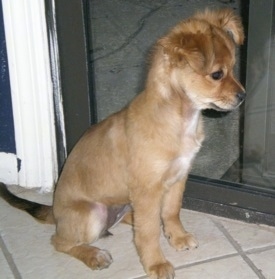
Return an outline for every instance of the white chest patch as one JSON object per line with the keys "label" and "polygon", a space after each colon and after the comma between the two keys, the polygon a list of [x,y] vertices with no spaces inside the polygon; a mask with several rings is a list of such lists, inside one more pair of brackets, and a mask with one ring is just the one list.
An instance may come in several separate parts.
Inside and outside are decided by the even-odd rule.
{"label": "white chest patch", "polygon": [[178,181],[182,180],[185,176],[187,176],[191,166],[194,157],[197,152],[193,152],[192,154],[191,152],[186,156],[182,156],[177,158],[172,161],[168,169],[165,174],[164,178],[164,182],[166,186],[170,186],[177,182]]}
{"label": "white chest patch", "polygon": [[165,186],[169,186],[168,187],[181,180],[186,176],[187,176],[192,164],[194,158],[201,146],[202,137],[201,139],[197,139],[197,130],[200,116],[200,112],[198,111],[191,120],[184,128],[182,134],[182,138],[181,149],[179,153],[179,156],[174,159],[170,162],[169,166],[164,176],[164,180]]}

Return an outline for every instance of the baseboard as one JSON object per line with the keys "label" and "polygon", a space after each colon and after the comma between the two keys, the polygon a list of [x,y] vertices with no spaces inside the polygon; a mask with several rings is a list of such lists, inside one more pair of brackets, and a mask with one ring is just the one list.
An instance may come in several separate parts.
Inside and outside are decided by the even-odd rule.
{"label": "baseboard", "polygon": [[11,153],[8,153],[0,152],[0,182],[2,182],[8,184],[18,184],[18,168],[21,166],[18,166],[18,159],[16,155]]}

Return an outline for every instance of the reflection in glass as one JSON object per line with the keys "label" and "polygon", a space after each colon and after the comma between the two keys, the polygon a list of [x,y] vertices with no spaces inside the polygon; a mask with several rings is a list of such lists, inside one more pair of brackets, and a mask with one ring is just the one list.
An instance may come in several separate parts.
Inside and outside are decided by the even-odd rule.
{"label": "reflection in glass", "polygon": [[[272,0],[265,1],[250,1],[250,25],[248,41],[247,91],[248,97],[245,105],[230,113],[219,113],[207,110],[203,114],[206,137],[201,150],[196,159],[191,173],[203,177],[271,188],[275,186],[275,115],[275,94],[274,79],[270,78],[274,72],[274,40],[271,36],[272,26]],[[91,61],[95,70],[95,91],[98,105],[97,109],[99,121],[124,106],[138,93],[143,89],[143,85],[146,74],[146,64],[149,50],[157,38],[166,33],[168,29],[184,18],[188,17],[198,9],[224,7],[230,7],[240,12],[241,8],[241,1],[189,1],[175,0],[171,1],[159,0],[155,1],[137,0],[128,1],[122,0],[97,0],[91,1],[90,13],[91,23],[90,30],[93,48],[91,52]],[[240,59],[238,55],[236,66],[236,75],[238,79]],[[259,10],[268,11],[268,15],[264,12],[259,16]],[[253,29],[253,24],[257,23],[257,27]],[[261,21],[258,16],[264,17]],[[262,33],[258,28],[264,29]]]}

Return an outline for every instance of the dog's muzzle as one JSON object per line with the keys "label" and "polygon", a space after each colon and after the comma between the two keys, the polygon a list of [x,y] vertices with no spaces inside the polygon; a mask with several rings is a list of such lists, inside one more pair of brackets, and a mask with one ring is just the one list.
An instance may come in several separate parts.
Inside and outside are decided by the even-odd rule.
{"label": "dog's muzzle", "polygon": [[241,103],[245,100],[246,96],[246,93],[244,92],[239,92],[241,93],[237,93],[236,97],[237,97],[240,103]]}

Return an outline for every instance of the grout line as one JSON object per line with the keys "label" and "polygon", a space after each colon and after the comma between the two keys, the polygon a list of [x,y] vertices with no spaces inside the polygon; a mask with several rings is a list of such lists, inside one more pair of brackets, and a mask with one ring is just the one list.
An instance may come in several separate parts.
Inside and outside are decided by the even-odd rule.
{"label": "grout line", "polygon": [[[209,263],[220,260],[227,259],[232,257],[239,256],[239,254],[238,253],[234,253],[232,254],[227,255],[211,258],[212,259],[203,260],[195,262],[194,263],[184,264],[180,266],[175,267],[175,271],[178,270],[195,266],[207,263]],[[132,279],[144,279],[148,278],[148,277],[144,275],[142,276],[135,277]]]}
{"label": "grout line", "polygon": [[269,245],[271,246],[257,248],[253,248],[246,251],[245,252],[245,253],[250,255],[259,253],[275,249],[275,245]]}
{"label": "grout line", "polygon": [[0,233],[0,247],[2,251],[9,266],[9,267],[13,274],[15,279],[22,279],[22,278],[16,265],[11,254],[8,250]]}
{"label": "grout line", "polygon": [[231,254],[215,257],[208,259],[195,262],[187,264],[182,264],[184,265],[178,266],[174,269],[177,270],[178,270],[191,267],[207,263],[209,263],[220,260],[227,259],[233,257],[238,256],[238,253],[235,253]]}
{"label": "grout line", "polygon": [[[246,251],[243,251],[240,245],[239,245],[225,228],[224,226],[216,221],[213,221],[217,228],[223,233],[226,238],[236,250],[238,252],[227,255],[217,257],[205,260],[198,261],[193,263],[186,264],[179,266],[175,267],[175,270],[178,270],[207,263],[215,262],[216,261],[225,259],[237,256],[241,256],[246,263],[246,264],[255,272],[259,279],[266,279],[262,273],[255,265],[250,259],[247,255],[250,255],[267,251],[275,249],[275,245],[265,246],[267,247],[253,248]],[[145,275],[141,275],[141,276],[134,277],[131,279],[144,279],[149,278]]]}
{"label": "grout line", "polygon": [[230,234],[221,223],[218,222],[213,220],[213,222],[217,227],[224,235],[231,244],[237,251],[239,254],[248,265],[254,272],[258,277],[260,279],[266,279],[262,273],[251,260],[242,249],[241,247]]}

